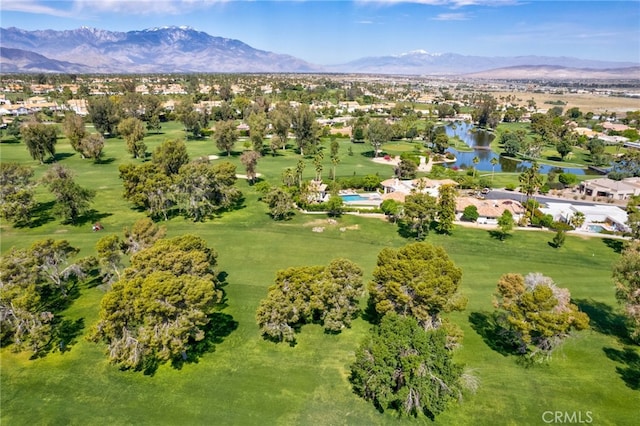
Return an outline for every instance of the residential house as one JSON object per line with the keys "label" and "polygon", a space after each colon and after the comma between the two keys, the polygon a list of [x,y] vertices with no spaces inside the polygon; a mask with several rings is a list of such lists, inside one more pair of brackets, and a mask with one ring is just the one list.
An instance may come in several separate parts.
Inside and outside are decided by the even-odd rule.
{"label": "residential house", "polygon": [[384,191],[383,199],[392,198],[397,200],[404,197],[397,196],[391,197],[385,197],[386,194],[397,193],[407,195],[411,194],[413,192],[419,192],[426,193],[432,196],[437,197],[439,193],[439,188],[444,185],[459,185],[456,181],[450,179],[436,180],[425,178],[421,178],[410,180],[402,180],[395,178],[382,181],[381,184]]}
{"label": "residential house", "polygon": [[516,223],[520,221],[526,210],[522,204],[514,200],[485,200],[472,197],[458,197],[456,200],[456,219],[460,220],[465,209],[470,206],[476,206],[478,213],[478,218],[476,222],[480,224],[486,224],[497,225],[499,219],[506,210],[510,211]]}
{"label": "residential house", "polygon": [[583,230],[589,230],[595,223],[606,229],[613,231],[628,231],[629,228],[627,224],[628,218],[626,211],[619,207],[611,205],[574,205],[569,203],[553,202],[549,202],[539,209],[542,213],[551,215],[555,221],[569,223],[575,214],[580,211],[584,216],[584,223],[580,229]]}
{"label": "residential house", "polygon": [[79,115],[84,116],[88,115],[88,104],[86,100],[84,99],[71,99],[67,101],[67,105],[69,109]]}
{"label": "residential house", "polygon": [[640,195],[640,178],[635,177],[633,178],[628,178],[618,181],[607,178],[600,178],[581,182],[579,186],[579,192],[588,196],[601,197],[617,200],[625,200],[634,195]]}

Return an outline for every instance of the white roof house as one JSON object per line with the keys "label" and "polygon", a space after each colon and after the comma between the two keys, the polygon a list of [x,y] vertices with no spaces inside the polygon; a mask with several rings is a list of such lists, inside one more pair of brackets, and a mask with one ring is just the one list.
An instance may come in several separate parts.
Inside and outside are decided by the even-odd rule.
{"label": "white roof house", "polygon": [[405,194],[409,194],[413,192],[419,192],[426,193],[437,198],[439,194],[439,187],[445,185],[459,185],[456,181],[450,179],[434,180],[426,178],[421,178],[410,180],[402,180],[395,178],[388,179],[381,182],[381,186],[383,186],[385,194],[397,192]]}
{"label": "white roof house", "polygon": [[546,206],[539,209],[542,213],[552,215],[555,221],[569,222],[576,212],[580,212],[584,215],[585,219],[582,229],[589,229],[589,225],[598,224],[604,224],[610,226],[612,230],[627,231],[629,230],[627,223],[628,217],[626,211],[619,207],[611,205],[576,205],[568,203],[554,202],[549,202],[544,205]]}

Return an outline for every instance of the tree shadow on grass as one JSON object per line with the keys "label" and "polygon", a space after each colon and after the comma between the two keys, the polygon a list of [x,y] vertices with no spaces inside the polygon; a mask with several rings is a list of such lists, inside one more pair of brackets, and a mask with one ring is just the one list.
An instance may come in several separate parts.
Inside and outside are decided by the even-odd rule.
{"label": "tree shadow on grass", "polygon": [[64,152],[60,153],[56,153],[55,155],[44,162],[46,164],[50,164],[72,157],[76,155],[75,153],[71,153]]}
{"label": "tree shadow on grass", "polygon": [[367,321],[370,325],[379,325],[383,315],[377,312],[375,302],[372,297],[368,297],[367,301],[367,305],[365,309],[361,312],[361,316],[363,320]]}
{"label": "tree shadow on grass", "polygon": [[56,336],[57,340],[56,345],[61,353],[65,353],[69,351],[71,346],[77,343],[77,339],[80,335],[85,326],[84,318],[80,318],[74,321],[66,319],[62,319],[57,328]]}
{"label": "tree shadow on grass", "polygon": [[616,367],[616,371],[628,387],[634,390],[640,390],[640,356],[633,347],[626,346],[624,349],[620,350],[608,347],[602,348],[608,358],[620,363],[624,365]]}
{"label": "tree shadow on grass", "polygon": [[512,237],[512,235],[508,233],[503,233],[502,231],[498,230],[489,230],[488,233],[490,236],[492,238],[503,242]]}
{"label": "tree shadow on grass", "polygon": [[28,226],[30,228],[36,228],[54,220],[54,218],[51,212],[56,201],[43,202],[38,203],[35,209],[31,212],[31,216],[24,226]]}
{"label": "tree shadow on grass", "polygon": [[[239,323],[233,319],[231,315],[219,312],[209,315],[209,323],[203,328],[204,334],[204,338],[200,341],[193,343],[188,353],[184,353],[178,358],[172,359],[172,367],[176,369],[181,369],[185,363],[198,363],[200,357],[207,353],[215,351],[215,345],[223,342],[225,338],[237,329]],[[145,368],[145,374],[148,374],[146,370]]]}
{"label": "tree shadow on grass", "polygon": [[620,313],[616,312],[612,306],[592,299],[577,299],[572,301],[578,306],[580,310],[588,315],[590,320],[590,325],[593,330],[603,334],[613,336],[619,339],[622,343],[627,344],[633,343],[630,340],[625,317]]}
{"label": "tree shadow on grass", "polygon": [[110,157],[108,158],[99,158],[95,160],[94,161],[95,164],[101,164],[99,165],[109,164],[113,163],[116,159],[114,157]]}
{"label": "tree shadow on grass", "polygon": [[103,219],[112,215],[112,213],[101,213],[94,209],[91,209],[84,214],[80,216],[74,224],[74,225],[78,226],[82,226],[88,223],[93,223],[97,222],[102,219]]}
{"label": "tree shadow on grass", "polygon": [[43,358],[52,352],[58,351],[63,354],[70,351],[72,346],[77,343],[77,338],[81,335],[82,331],[85,327],[84,318],[80,318],[74,321],[60,317],[54,317],[52,325],[52,332],[49,341],[38,352],[33,354],[30,358],[31,360]]}
{"label": "tree shadow on grass", "polygon": [[602,242],[610,248],[614,250],[615,253],[621,253],[623,249],[625,244],[624,240],[608,238],[604,238],[603,237]]}
{"label": "tree shadow on grass", "polygon": [[501,324],[500,318],[500,314],[496,312],[491,312],[483,311],[481,312],[472,312],[468,318],[472,328],[480,335],[487,346],[504,356],[513,355],[519,355],[523,354],[519,350],[519,346],[509,331],[504,328]]}

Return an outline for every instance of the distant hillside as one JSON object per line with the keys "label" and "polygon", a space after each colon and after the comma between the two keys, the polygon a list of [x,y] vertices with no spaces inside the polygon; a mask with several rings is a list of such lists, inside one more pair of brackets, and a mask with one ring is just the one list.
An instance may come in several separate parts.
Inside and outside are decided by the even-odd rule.
{"label": "distant hillside", "polygon": [[[145,73],[233,72],[244,73],[284,72],[317,73],[321,72],[421,75],[471,75],[497,69],[511,69],[512,75],[520,71],[516,67],[541,67],[536,72],[563,78],[560,69],[581,69],[582,75],[593,70],[603,71],[601,75],[587,78],[619,78],[614,70],[640,66],[638,63],[601,61],[564,57],[521,56],[517,57],[493,57],[467,56],[454,53],[430,53],[420,50],[398,55],[362,58],[345,64],[326,66],[314,65],[295,57],[256,49],[238,40],[216,37],[188,27],[174,26],[124,32],[117,32],[85,27],[73,30],[58,31],[48,30],[28,31],[16,28],[0,28],[0,39],[4,52],[0,58],[0,72]],[[528,72],[534,72],[532,68],[520,68]],[[627,71],[620,71],[626,77]]]}
{"label": "distant hillside", "polygon": [[[109,73],[193,72],[314,72],[321,71],[320,67],[313,65],[294,57],[255,49],[241,41],[219,37],[215,37],[188,27],[172,27],[154,28],[140,31],[116,32],[84,27],[76,30],[56,31],[52,30],[34,31],[27,31],[15,28],[0,29],[0,39],[3,47],[33,52],[56,61],[76,63],[90,67],[94,72]],[[14,60],[2,57],[2,69],[17,69],[28,72],[33,70]],[[47,71],[62,71],[55,67]]]}
{"label": "distant hillside", "polygon": [[540,66],[518,66],[495,69],[481,72],[465,74],[464,77],[483,79],[518,80],[592,80],[599,79],[603,80],[614,79],[640,79],[640,66],[604,69],[582,68],[574,68],[558,66],[552,66],[542,65]]}
{"label": "distant hillside", "polygon": [[492,57],[468,56],[452,53],[430,53],[421,50],[394,56],[370,57],[360,59],[344,64],[327,67],[330,71],[339,72],[420,75],[458,75],[476,73],[502,68],[522,66],[545,66],[575,68],[602,69],[632,67],[640,64],[629,62],[619,62],[601,61],[564,57],[521,56],[517,57]]}
{"label": "distant hillside", "polygon": [[27,72],[45,72],[76,73],[88,73],[93,71],[90,67],[80,64],[63,61],[59,61],[51,59],[39,54],[19,49],[0,47],[0,72],[4,73]]}

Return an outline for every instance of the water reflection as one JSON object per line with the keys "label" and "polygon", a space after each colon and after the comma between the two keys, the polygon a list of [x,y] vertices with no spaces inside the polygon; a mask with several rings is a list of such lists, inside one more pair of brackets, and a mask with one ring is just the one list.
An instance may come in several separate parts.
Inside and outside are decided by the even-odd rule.
{"label": "water reflection", "polygon": [[[454,154],[458,160],[454,163],[449,163],[447,167],[466,168],[471,168],[475,166],[478,171],[492,171],[501,172],[520,173],[531,167],[531,162],[527,161],[520,161],[509,158],[502,157],[491,151],[490,145],[495,136],[493,133],[477,128],[471,123],[461,121],[448,124],[445,128],[447,135],[451,138],[456,136],[466,144],[475,150],[472,152],[459,152],[453,148],[449,148],[448,151]],[[598,173],[587,169],[566,167],[562,168],[554,166],[539,164],[541,173],[546,174],[553,170],[559,173],[572,173],[578,175],[598,175]],[[491,162],[494,157],[498,159],[495,169]],[[476,156],[480,161],[474,165],[473,160]]]}

